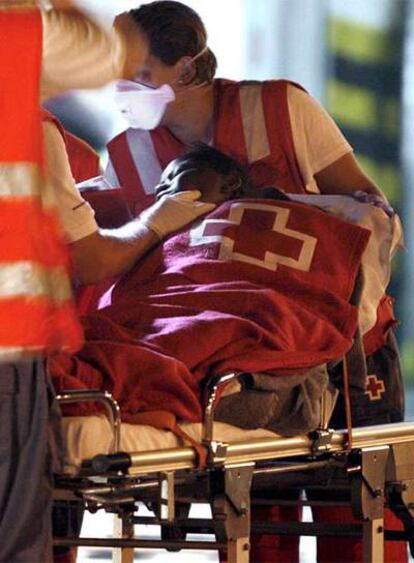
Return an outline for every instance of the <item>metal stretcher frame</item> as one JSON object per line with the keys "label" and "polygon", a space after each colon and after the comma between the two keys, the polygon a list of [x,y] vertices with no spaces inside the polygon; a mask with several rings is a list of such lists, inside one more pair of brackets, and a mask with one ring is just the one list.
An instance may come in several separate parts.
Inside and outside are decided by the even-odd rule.
{"label": "metal stretcher frame", "polygon": [[[226,443],[215,440],[213,433],[214,407],[217,393],[221,386],[240,374],[228,374],[211,381],[204,421],[203,445],[207,453],[207,466],[199,469],[197,451],[192,446],[141,452],[119,452],[120,416],[118,407],[108,393],[86,392],[63,393],[57,398],[61,403],[77,401],[102,401],[106,405],[114,433],[113,454],[99,455],[90,460],[85,460],[77,477],[57,476],[56,501],[79,502],[92,512],[102,508],[119,516],[115,536],[111,539],[70,537],[55,539],[55,545],[70,545],[114,548],[114,561],[132,562],[135,548],[163,548],[174,551],[181,549],[227,549],[228,563],[249,563],[250,536],[255,533],[330,536],[346,535],[362,537],[364,563],[380,563],[384,556],[384,538],[396,541],[409,541],[412,554],[414,550],[414,422],[398,423],[353,429],[352,449],[348,449],[348,432],[344,430],[335,431],[326,427],[323,420],[320,428],[311,434],[287,438],[276,437]],[[335,501],[318,500],[315,493],[334,488],[346,492],[354,515],[362,524],[334,524],[289,522],[277,523],[255,522],[251,512],[252,506],[282,504],[276,494],[287,487],[313,490],[311,503],[293,499],[292,504],[338,505]],[[145,540],[134,537],[134,524],[161,524],[161,539]],[[385,505],[391,508],[404,524],[404,532],[384,530],[383,514]],[[210,503],[213,519],[196,519],[188,517],[190,503]],[[214,541],[193,541],[185,539],[188,532],[214,533]],[[137,502],[142,502],[154,511],[154,518],[137,516]]]}

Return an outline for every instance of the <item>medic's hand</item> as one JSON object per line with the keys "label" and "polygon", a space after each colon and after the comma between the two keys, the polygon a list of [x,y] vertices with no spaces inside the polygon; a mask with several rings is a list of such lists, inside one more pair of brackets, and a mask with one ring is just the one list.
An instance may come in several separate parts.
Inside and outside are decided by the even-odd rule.
{"label": "medic's hand", "polygon": [[394,210],[387,201],[378,195],[360,190],[352,193],[352,197],[358,201],[372,205],[380,208],[385,212],[388,217],[392,218],[395,214]]}
{"label": "medic's hand", "polygon": [[200,216],[209,212],[215,208],[214,204],[197,201],[201,195],[201,191],[196,190],[184,191],[165,195],[150,207],[141,213],[138,218],[143,224],[156,233],[160,239],[180,229]]}

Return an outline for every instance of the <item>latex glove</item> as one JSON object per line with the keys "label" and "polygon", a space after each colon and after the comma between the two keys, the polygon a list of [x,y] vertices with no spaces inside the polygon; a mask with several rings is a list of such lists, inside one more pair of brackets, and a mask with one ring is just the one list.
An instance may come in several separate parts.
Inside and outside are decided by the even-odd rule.
{"label": "latex glove", "polygon": [[198,201],[202,193],[196,189],[191,191],[184,191],[166,195],[141,213],[138,218],[144,225],[156,233],[160,239],[180,229],[200,216],[209,212],[215,208],[215,204]]}
{"label": "latex glove", "polygon": [[392,218],[395,214],[394,210],[385,199],[375,194],[371,194],[364,191],[358,190],[360,191],[353,192],[352,195],[355,199],[361,202],[373,205],[380,208],[385,212],[388,217]]}

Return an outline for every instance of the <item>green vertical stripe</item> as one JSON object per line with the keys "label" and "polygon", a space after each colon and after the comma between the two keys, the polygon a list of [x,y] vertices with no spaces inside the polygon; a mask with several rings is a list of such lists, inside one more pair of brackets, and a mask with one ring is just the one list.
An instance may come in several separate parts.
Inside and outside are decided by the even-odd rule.
{"label": "green vertical stripe", "polygon": [[395,61],[395,51],[393,41],[388,29],[379,30],[370,28],[361,24],[345,21],[332,17],[330,21],[328,37],[328,48],[333,52],[346,58],[354,59],[364,63],[378,63],[380,64],[391,63]]}
{"label": "green vertical stripe", "polygon": [[359,131],[372,131],[390,140],[394,140],[398,139],[400,132],[400,104],[397,98],[383,96],[377,95],[375,91],[362,88],[358,86],[344,83],[331,79],[327,81],[327,101],[331,114],[338,123],[348,127],[353,128]]}
{"label": "green vertical stripe", "polygon": [[384,192],[391,204],[395,206],[399,204],[401,191],[401,177],[399,169],[396,164],[392,163],[381,164],[356,152],[356,158],[366,174],[376,182]]}
{"label": "green vertical stripe", "polygon": [[331,79],[327,85],[327,97],[328,105],[333,116],[339,123],[361,130],[370,130],[376,128],[376,99],[373,93],[353,85],[341,83]]}

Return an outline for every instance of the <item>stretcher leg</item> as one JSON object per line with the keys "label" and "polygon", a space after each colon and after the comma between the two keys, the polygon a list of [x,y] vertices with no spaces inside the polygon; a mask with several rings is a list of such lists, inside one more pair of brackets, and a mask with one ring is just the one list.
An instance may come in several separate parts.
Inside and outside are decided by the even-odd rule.
{"label": "stretcher leg", "polygon": [[[120,518],[117,514],[114,518],[114,538],[119,539],[132,539],[134,536],[134,526],[133,522],[126,518]],[[113,548],[113,554],[112,559],[113,563],[133,563],[134,557],[134,548]]]}
{"label": "stretcher leg", "polygon": [[[338,553],[341,553],[341,562],[346,563],[361,563],[363,560],[363,542],[360,538],[344,537],[319,537],[317,540],[317,558],[319,563],[336,563]],[[341,524],[356,524],[361,522],[353,516],[351,508],[340,506],[334,507],[312,507],[313,518],[315,522],[321,523],[326,522]],[[407,563],[408,557],[406,543],[402,541],[398,542],[394,541],[385,541],[384,546],[384,558],[379,560],[388,563]],[[403,527],[401,523],[398,519],[389,509],[385,509],[384,514],[384,525],[385,529],[396,530],[402,531]]]}
{"label": "stretcher leg", "polygon": [[[384,547],[384,521],[386,530],[402,530],[402,524],[388,508],[384,508],[385,500],[385,479],[386,471],[390,472],[389,459],[392,454],[395,458],[394,447],[380,446],[364,448],[352,454],[349,459],[348,473],[351,479],[351,506],[323,507],[312,507],[314,522],[326,522],[348,524],[363,522],[363,536],[362,541],[358,538],[336,538],[322,537],[317,540],[317,554],[319,563],[332,563],[336,561],[339,552],[344,563],[358,563],[362,561],[376,563],[407,563],[407,548],[405,542],[386,541]],[[340,492],[328,489],[325,494],[331,501],[343,501],[347,499],[347,495],[343,496]],[[387,477],[392,480],[394,474]]]}
{"label": "stretcher leg", "polygon": [[249,536],[233,540],[231,538],[228,542],[228,563],[249,563],[250,559],[249,554]]}
{"label": "stretcher leg", "polygon": [[383,518],[374,518],[376,519],[365,521],[363,524],[363,563],[378,563],[384,561],[384,522]]}
{"label": "stretcher leg", "polygon": [[250,495],[253,472],[253,465],[240,466],[242,467],[226,468],[224,474],[220,473],[212,480],[212,487],[215,491],[214,500],[212,505],[213,517],[215,521],[222,522],[223,526],[216,530],[217,541],[227,541],[227,561],[224,554],[220,554],[221,561],[225,560],[229,563],[250,563],[250,522],[251,514]]}

